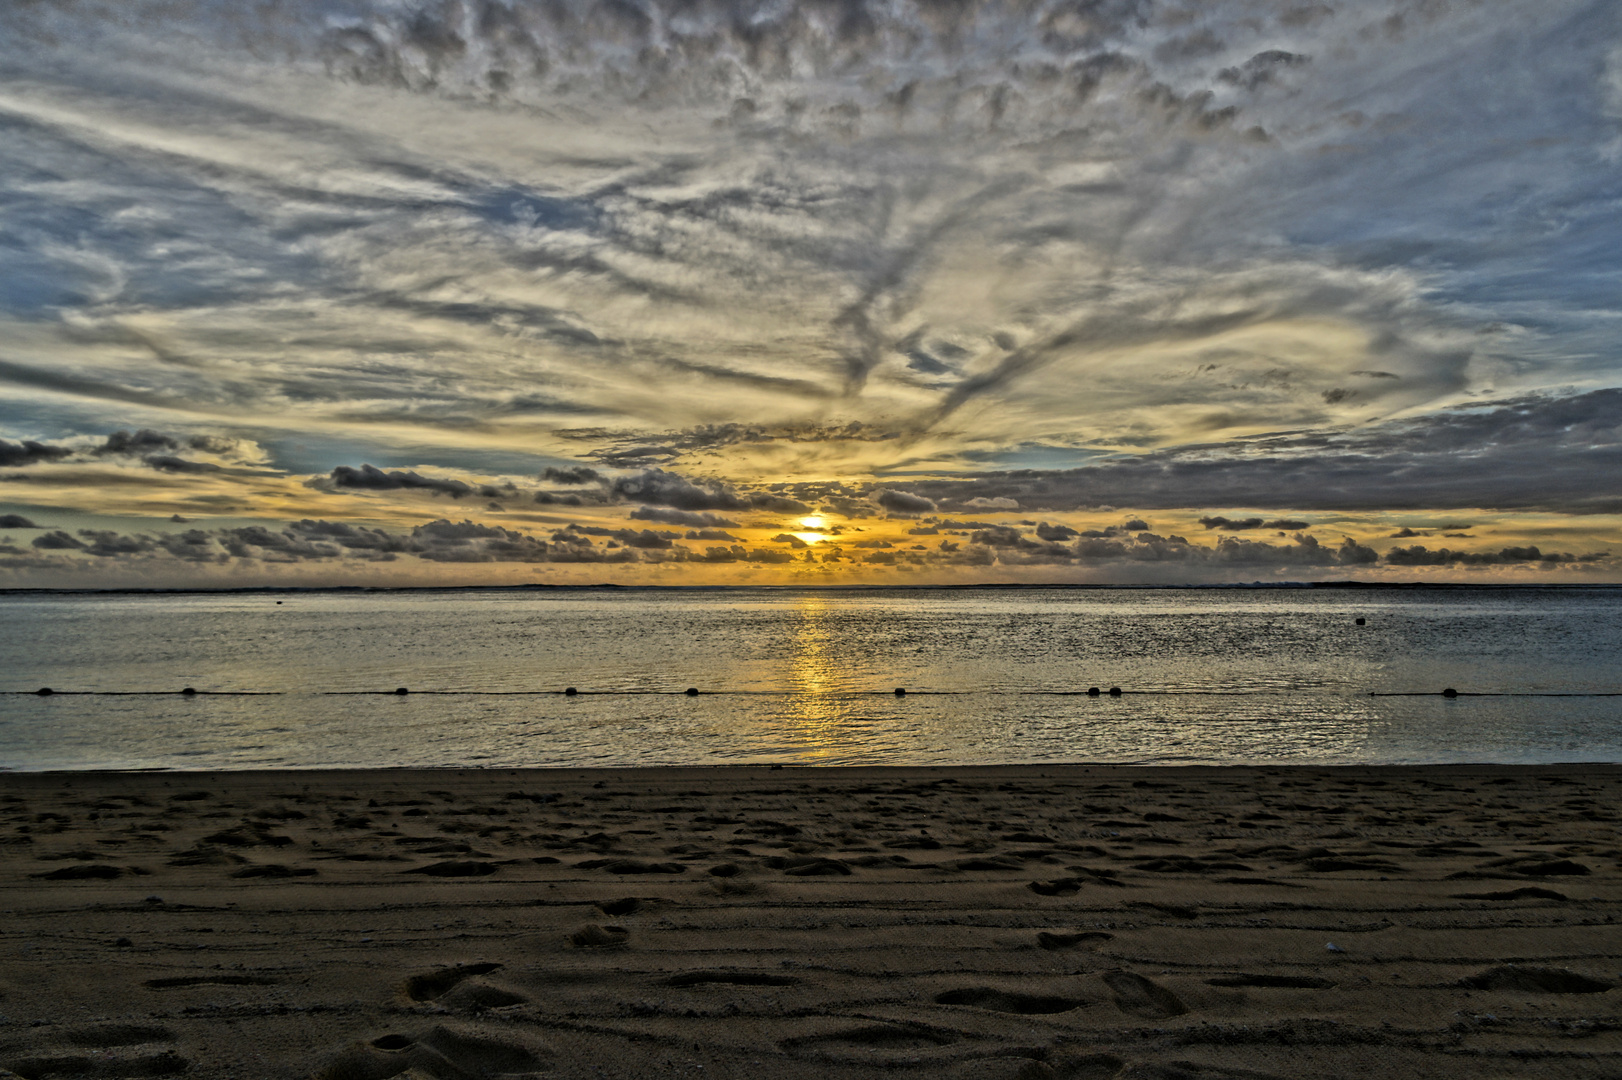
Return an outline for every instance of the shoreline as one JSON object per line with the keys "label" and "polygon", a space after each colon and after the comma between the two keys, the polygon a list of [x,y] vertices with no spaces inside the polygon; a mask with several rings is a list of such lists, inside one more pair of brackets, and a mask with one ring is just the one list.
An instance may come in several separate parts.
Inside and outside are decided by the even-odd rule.
{"label": "shoreline", "polygon": [[677,773],[781,772],[817,776],[863,772],[990,774],[1034,770],[1072,771],[1076,770],[1143,771],[1153,774],[1177,773],[1185,776],[1202,769],[1214,772],[1259,771],[1340,772],[1366,770],[1426,771],[1431,770],[1492,770],[1549,771],[1601,769],[1622,770],[1622,760],[1518,762],[1474,761],[1313,763],[1107,762],[1011,762],[965,765],[726,762],[701,765],[543,765],[523,766],[503,765],[373,766],[343,765],[327,767],[249,768],[94,767],[58,768],[32,768],[0,766],[0,780],[17,777],[96,778],[123,777],[199,777],[388,776],[419,774],[426,779],[451,775],[531,775],[540,777],[590,773],[603,775],[647,773],[657,777]]}
{"label": "shoreline", "polygon": [[130,769],[113,767],[36,770],[0,770],[0,778],[27,776],[74,777],[228,776],[285,777],[303,774],[326,777],[338,775],[397,777],[417,772],[427,777],[446,774],[562,776],[568,774],[706,774],[713,771],[747,770],[812,774],[863,772],[932,773],[987,775],[1011,771],[1052,770],[1056,771],[1205,770],[1216,772],[1247,771],[1358,771],[1503,770],[1535,772],[1613,768],[1622,774],[1622,761],[1567,761],[1540,763],[1476,761],[1440,762],[1313,764],[1306,763],[1162,764],[1077,761],[1073,762],[1007,762],[965,765],[853,764],[834,765],[754,762],[674,765],[532,766],[337,766],[329,768],[268,768]]}
{"label": "shoreline", "polygon": [[1174,591],[1203,590],[1402,590],[1425,589],[1458,590],[1593,590],[1622,588],[1622,582],[1472,582],[1446,581],[1364,581],[1348,579],[1303,581],[1160,584],[1141,583],[1113,584],[1077,582],[998,582],[922,584],[822,584],[662,585],[607,582],[568,584],[537,582],[495,585],[413,585],[391,586],[359,585],[268,585],[209,588],[54,588],[48,587],[0,588],[0,596],[194,595],[539,591],[652,591],[675,592],[780,591],[792,592],[910,592],[987,590]]}
{"label": "shoreline", "polygon": [[402,769],[2,773],[0,788],[0,1067],[30,1080],[81,1074],[335,1080],[692,1076],[797,1080],[921,1076],[974,1080],[1257,1080],[1377,1075],[1615,1078],[1622,1058],[1622,765],[1130,766],[1101,765]]}

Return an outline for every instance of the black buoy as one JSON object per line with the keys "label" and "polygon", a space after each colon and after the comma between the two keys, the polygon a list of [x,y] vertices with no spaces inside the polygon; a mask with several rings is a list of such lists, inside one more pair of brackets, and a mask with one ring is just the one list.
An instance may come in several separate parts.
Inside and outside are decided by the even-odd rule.
{"label": "black buoy", "polygon": [[565,688],[563,692],[565,696],[578,696],[578,690],[573,686]]}
{"label": "black buoy", "polygon": [[187,686],[180,693],[184,696],[195,696],[197,692],[195,688]]}
{"label": "black buoy", "polygon": [[1459,692],[1455,689],[1450,687],[1443,690],[1441,695],[1446,698],[1456,698]]}
{"label": "black buoy", "polygon": [[1094,686],[1089,688],[1086,692],[1088,696],[1097,697],[1101,695],[1101,691],[1099,687]]}
{"label": "black buoy", "polygon": [[402,686],[395,689],[393,693],[400,696],[408,695],[410,691],[407,687]]}
{"label": "black buoy", "polygon": [[907,691],[904,687],[896,687],[893,694],[898,697],[902,697],[906,695]]}
{"label": "black buoy", "polygon": [[695,687],[690,687],[685,690],[685,695],[690,697],[699,696],[699,690]]}
{"label": "black buoy", "polygon": [[1118,686],[1112,686],[1108,692],[1110,696],[1115,697],[1121,696],[1123,692]]}
{"label": "black buoy", "polygon": [[50,687],[42,687],[35,692],[39,696],[51,696],[54,692]]}
{"label": "black buoy", "polygon": [[1362,626],[1366,625],[1366,618],[1362,617],[1359,617],[1355,621],[1355,625]]}
{"label": "black buoy", "polygon": [[275,602],[278,605],[282,605],[283,603],[284,602],[279,600]]}

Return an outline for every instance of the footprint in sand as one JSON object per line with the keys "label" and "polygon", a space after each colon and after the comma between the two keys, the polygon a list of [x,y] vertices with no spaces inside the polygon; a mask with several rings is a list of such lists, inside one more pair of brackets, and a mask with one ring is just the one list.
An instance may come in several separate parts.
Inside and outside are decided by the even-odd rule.
{"label": "footprint in sand", "polygon": [[318,874],[317,869],[306,867],[290,867],[283,864],[250,864],[231,873],[230,877],[239,879],[254,878],[281,878],[314,876]]}
{"label": "footprint in sand", "polygon": [[1114,1080],[1283,1080],[1273,1074],[1241,1069],[1229,1069],[1187,1061],[1143,1062],[1131,1064],[1115,1075]]}
{"label": "footprint in sand", "polygon": [[536,1077],[548,1068],[554,1056],[547,1048],[500,1039],[484,1033],[437,1026],[419,1037],[390,1033],[365,1042],[357,1042],[334,1056],[315,1076],[315,1080],[383,1080],[409,1073],[440,1080],[466,1080],[470,1077],[499,1076],[507,1080]]}
{"label": "footprint in sand", "polygon": [[0,1076],[18,1076],[34,1080],[51,1077],[88,1076],[171,1076],[189,1071],[192,1064],[171,1046],[175,1036],[169,1029],[156,1025],[108,1024],[51,1031],[45,1045],[32,1047],[0,1059]]}
{"label": "footprint in sand", "polygon": [[[1058,1075],[1044,1062],[1032,1059],[1012,1058],[992,1058],[962,1062],[937,1074],[943,1080],[1055,1080]],[[1115,1075],[1111,1072],[1098,1074],[1100,1080]]]}
{"label": "footprint in sand", "polygon": [[1120,1074],[1124,1064],[1121,1059],[1109,1054],[1090,1054],[1077,1056],[1049,1057],[1042,1060],[1014,1058],[982,1058],[962,1062],[940,1074],[944,1080],[1112,1080]]}
{"label": "footprint in sand", "polygon": [[1478,893],[1449,894],[1451,899],[1510,901],[1522,899],[1546,899],[1560,901],[1568,901],[1568,897],[1558,891],[1536,887],[1525,887],[1512,890]]}
{"label": "footprint in sand", "polygon": [[780,1042],[778,1047],[791,1056],[835,1063],[881,1064],[902,1060],[912,1063],[921,1051],[933,1050],[957,1042],[959,1037],[954,1033],[919,1024],[877,1023],[824,1033],[794,1037]]}
{"label": "footprint in sand", "polygon": [[52,881],[89,880],[111,880],[122,876],[124,871],[119,867],[98,863],[94,864],[82,864],[65,867],[56,870],[30,875],[36,879]]}
{"label": "footprint in sand", "polygon": [[1107,941],[1113,938],[1112,934],[1100,931],[1088,931],[1073,933],[1058,933],[1043,931],[1037,934],[1037,945],[1044,950],[1053,951],[1071,948],[1086,944]]}
{"label": "footprint in sand", "polygon": [[937,1004],[967,1006],[994,1011],[1019,1015],[1040,1015],[1070,1011],[1087,1003],[1080,1000],[1056,996],[1035,995],[978,987],[947,991],[934,998]]}
{"label": "footprint in sand", "polygon": [[1460,985],[1475,989],[1499,991],[1568,994],[1605,993],[1617,985],[1609,981],[1593,979],[1564,969],[1504,965],[1492,968],[1461,980]]}
{"label": "footprint in sand", "polygon": [[402,871],[402,873],[412,873],[438,877],[470,877],[485,876],[497,872],[497,866],[491,863],[467,860],[450,860]]}
{"label": "footprint in sand", "polygon": [[623,897],[625,898],[595,902],[594,906],[604,914],[613,917],[621,917],[636,913],[645,905],[639,897]]}
{"label": "footprint in sand", "polygon": [[1301,989],[1331,989],[1337,984],[1333,981],[1318,977],[1242,973],[1206,979],[1207,985],[1232,988],[1278,988]]}
{"label": "footprint in sand", "polygon": [[625,947],[629,940],[629,931],[622,927],[611,925],[586,924],[570,934],[569,941],[575,948],[591,948],[596,949]]}
{"label": "footprint in sand", "polygon": [[760,972],[738,971],[696,971],[677,974],[663,980],[664,985],[675,987],[690,987],[716,984],[750,986],[762,986],[779,987],[795,985],[800,981],[794,977]]}
{"label": "footprint in sand", "polygon": [[461,965],[412,976],[401,986],[405,997],[415,1003],[433,1002],[444,1007],[475,1010],[499,1008],[527,1003],[528,998],[509,989],[484,980],[483,976],[500,969],[502,964],[487,962]]}
{"label": "footprint in sand", "polygon": [[1122,1012],[1145,1019],[1163,1019],[1188,1013],[1188,1009],[1173,992],[1144,977],[1122,969],[1103,973],[1102,979],[1114,994],[1115,1004]]}
{"label": "footprint in sand", "polygon": [[193,976],[163,977],[146,980],[141,984],[146,988],[154,990],[165,990],[191,988],[201,986],[263,986],[278,985],[280,980],[267,976],[246,975],[221,973],[213,975]]}

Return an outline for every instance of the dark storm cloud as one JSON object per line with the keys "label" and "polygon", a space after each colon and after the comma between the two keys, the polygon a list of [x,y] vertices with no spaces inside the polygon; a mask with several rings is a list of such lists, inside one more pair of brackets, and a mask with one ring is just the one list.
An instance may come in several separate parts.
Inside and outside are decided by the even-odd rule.
{"label": "dark storm cloud", "polygon": [[47,445],[31,440],[25,440],[15,443],[0,439],[0,467],[22,467],[59,461],[70,456],[74,451],[63,447]]}
{"label": "dark storm cloud", "polygon": [[1374,425],[1356,431],[1300,433],[1160,451],[1066,471],[1025,470],[913,484],[919,495],[940,500],[964,500],[979,496],[1015,496],[1024,506],[1049,510],[1110,503],[1147,509],[1199,508],[1213,503],[1264,508],[1340,511],[1399,509],[1478,509],[1588,514],[1622,512],[1622,390],[1607,390],[1565,397],[1529,397],[1452,410],[1424,418]]}
{"label": "dark storm cloud", "polygon": [[29,529],[42,528],[27,517],[15,514],[0,515],[0,528]]}

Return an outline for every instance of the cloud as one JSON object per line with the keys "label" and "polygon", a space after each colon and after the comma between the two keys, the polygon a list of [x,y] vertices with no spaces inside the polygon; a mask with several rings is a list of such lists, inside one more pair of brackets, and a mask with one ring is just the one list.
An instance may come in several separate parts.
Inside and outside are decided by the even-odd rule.
{"label": "cloud", "polygon": [[1453,565],[1482,566],[1529,563],[1533,564],[1554,565],[1597,561],[1605,557],[1606,553],[1592,553],[1579,556],[1568,553],[1542,552],[1537,546],[1505,547],[1498,551],[1466,552],[1444,548],[1429,550],[1423,545],[1415,545],[1407,548],[1395,547],[1386,552],[1385,562],[1398,566],[1449,566]]}
{"label": "cloud", "polygon": [[717,528],[721,529],[738,527],[738,523],[723,516],[707,512],[697,512],[661,507],[643,506],[631,512],[630,518],[634,520],[643,520],[699,528]]}
{"label": "cloud", "polygon": [[594,469],[584,466],[561,467],[546,467],[540,476],[544,481],[567,485],[583,485],[598,482],[603,479],[602,475]]}
{"label": "cloud", "polygon": [[646,550],[668,550],[674,548],[673,539],[680,538],[680,533],[659,533],[645,529],[640,531],[628,530],[617,530],[612,535],[618,542],[630,547]]}
{"label": "cloud", "polygon": [[1583,514],[1622,512],[1622,496],[1609,479],[1622,473],[1622,390],[1606,389],[1568,396],[1535,396],[1483,402],[1424,417],[1369,425],[1355,430],[1288,433],[1125,456],[1072,470],[1022,470],[954,479],[920,481],[913,486],[920,496],[944,501],[1005,495],[1032,509],[1068,509],[1078,505],[1117,504],[1146,509],[1190,509],[1220,501],[1228,505],[1316,511],[1485,509]]}
{"label": "cloud", "polygon": [[328,477],[311,483],[334,490],[387,491],[424,491],[457,499],[474,497],[481,498],[498,498],[517,493],[514,487],[483,484],[473,485],[457,479],[425,477],[413,471],[383,471],[369,464],[362,464],[358,469],[350,466],[336,466]]}
{"label": "cloud", "polygon": [[1242,531],[1260,529],[1295,531],[1310,528],[1310,523],[1304,520],[1280,519],[1265,521],[1261,518],[1230,519],[1222,516],[1206,516],[1198,519],[1200,524],[1208,530],[1215,529],[1226,531]]}
{"label": "cloud", "polygon": [[22,515],[13,514],[0,515],[0,529],[8,528],[15,529],[37,529],[43,527],[36,524],[30,519]]}
{"label": "cloud", "polygon": [[154,469],[165,472],[198,474],[203,473],[215,473],[223,471],[220,465],[210,462],[202,462],[185,459],[172,455],[149,454],[142,458],[143,462]]}
{"label": "cloud", "polygon": [[54,530],[35,538],[31,543],[34,548],[42,550],[81,550],[86,546],[66,532],[61,530]]}
{"label": "cloud", "polygon": [[872,502],[891,514],[899,516],[915,516],[934,511],[937,504],[929,498],[907,492],[891,489],[879,489],[872,494]]}
{"label": "cloud", "polygon": [[16,444],[0,438],[0,467],[24,467],[39,464],[59,461],[71,455],[72,451],[64,447],[47,445],[31,440],[24,440]]}
{"label": "cloud", "polygon": [[[633,511],[633,520],[711,532],[768,514],[1019,510],[1051,518],[1084,507],[1197,510],[1288,532],[1308,514],[1371,512],[1604,514],[1621,510],[1614,359],[1619,70],[1614,11],[1582,0],[1372,7],[1040,1],[1019,5],[898,3],[614,4],[353,0],[334,6],[129,3],[0,5],[0,60],[13,76],[0,103],[0,199],[7,206],[7,244],[0,251],[0,468],[72,496],[17,504],[126,515],[136,503],[200,517],[229,484],[268,497],[241,474],[250,458],[274,481],[316,477],[283,511],[342,515],[330,494],[391,493]],[[1096,541],[1172,560],[1181,548],[1137,545],[1132,524],[962,548],[962,564]],[[365,550],[272,532],[198,542],[314,559]],[[460,557],[538,554],[513,537],[424,537],[410,541]],[[477,476],[537,477],[554,492],[483,483]],[[333,464],[359,460],[413,462],[409,471]],[[388,500],[347,500],[370,514]]]}
{"label": "cloud", "polygon": [[[721,481],[695,482],[675,473],[652,467],[628,476],[614,477],[606,487],[612,497],[697,513],[719,510],[763,509],[781,513],[806,513],[811,508],[799,500],[770,491],[739,492]],[[673,524],[721,524],[721,520],[701,522],[674,521]]]}
{"label": "cloud", "polygon": [[180,449],[181,443],[174,438],[149,429],[141,429],[135,432],[121,430],[111,433],[102,444],[90,452],[99,455],[111,454],[141,456],[157,451],[171,451]]}
{"label": "cloud", "polygon": [[748,508],[748,503],[721,483],[705,484],[695,483],[674,473],[652,467],[632,475],[614,478],[609,484],[609,491],[620,498],[688,511],[739,510]]}

